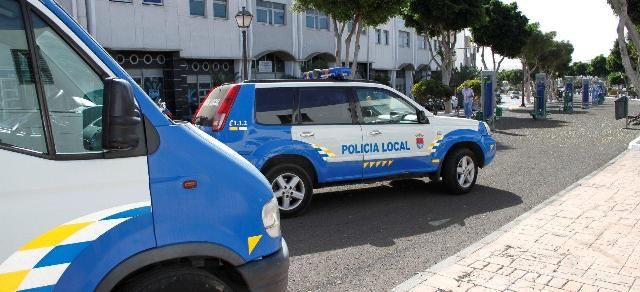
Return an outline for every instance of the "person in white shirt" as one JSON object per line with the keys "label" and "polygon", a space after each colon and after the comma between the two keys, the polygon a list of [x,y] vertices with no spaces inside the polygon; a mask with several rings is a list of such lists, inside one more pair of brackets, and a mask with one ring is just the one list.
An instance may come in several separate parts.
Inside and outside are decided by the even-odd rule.
{"label": "person in white shirt", "polygon": [[472,108],[474,95],[475,95],[472,89],[467,85],[465,85],[463,91],[462,89],[462,93],[464,100],[464,110],[465,118],[470,119],[472,115]]}

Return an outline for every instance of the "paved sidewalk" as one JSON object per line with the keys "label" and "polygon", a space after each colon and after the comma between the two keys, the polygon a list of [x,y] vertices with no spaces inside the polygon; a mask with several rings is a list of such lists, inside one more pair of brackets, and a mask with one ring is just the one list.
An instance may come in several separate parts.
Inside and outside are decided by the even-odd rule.
{"label": "paved sidewalk", "polygon": [[597,172],[575,184],[517,219],[511,223],[466,249],[410,279],[393,290],[396,291],[496,291],[640,291],[640,151],[631,150],[624,153]]}

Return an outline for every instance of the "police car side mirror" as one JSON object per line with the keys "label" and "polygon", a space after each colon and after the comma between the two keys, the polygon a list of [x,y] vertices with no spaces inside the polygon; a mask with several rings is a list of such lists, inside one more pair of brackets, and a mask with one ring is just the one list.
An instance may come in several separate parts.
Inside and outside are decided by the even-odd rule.
{"label": "police car side mirror", "polygon": [[421,124],[429,124],[429,120],[427,115],[424,111],[420,110],[418,110],[418,122]]}
{"label": "police car side mirror", "polygon": [[104,92],[102,134],[102,148],[105,150],[119,151],[132,149],[137,147],[140,139],[136,130],[143,125],[140,113],[136,104],[131,86],[127,81],[117,78],[109,78],[104,81]]}

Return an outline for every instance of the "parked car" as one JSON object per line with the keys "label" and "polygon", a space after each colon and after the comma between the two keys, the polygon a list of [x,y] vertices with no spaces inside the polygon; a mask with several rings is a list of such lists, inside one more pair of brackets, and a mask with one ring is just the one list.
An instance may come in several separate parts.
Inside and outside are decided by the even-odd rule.
{"label": "parked car", "polygon": [[496,144],[486,123],[473,120],[448,117],[437,117],[411,99],[387,86],[375,83],[351,81],[255,81],[221,86],[212,91],[198,112],[194,121],[199,128],[232,148],[258,168],[266,177],[278,202],[282,216],[292,216],[302,213],[311,203],[313,189],[329,185],[412,177],[430,177],[434,180],[441,181],[450,193],[458,194],[470,192],[475,184],[479,169],[490,164],[496,153]]}
{"label": "parked car", "polygon": [[510,95],[511,99],[521,99],[522,97],[522,95],[520,91],[512,91]]}

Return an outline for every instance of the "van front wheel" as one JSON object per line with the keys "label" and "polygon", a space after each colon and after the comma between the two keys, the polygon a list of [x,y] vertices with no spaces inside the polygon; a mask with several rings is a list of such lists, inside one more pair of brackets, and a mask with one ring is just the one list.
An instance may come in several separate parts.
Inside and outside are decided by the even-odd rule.
{"label": "van front wheel", "polygon": [[284,164],[272,168],[268,171],[265,176],[271,184],[273,193],[278,202],[280,209],[280,213],[282,217],[292,217],[300,214],[310,205],[312,194],[312,186],[311,181],[306,171],[302,168],[296,165]]}
{"label": "van front wheel", "polygon": [[165,292],[176,291],[229,292],[234,291],[231,287],[220,279],[212,274],[202,270],[190,267],[170,267],[153,270],[139,275],[133,278],[121,287],[114,289],[115,291],[132,292]]}

